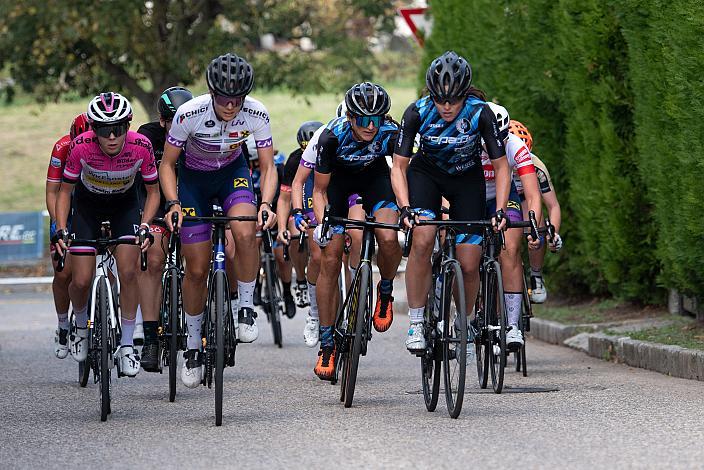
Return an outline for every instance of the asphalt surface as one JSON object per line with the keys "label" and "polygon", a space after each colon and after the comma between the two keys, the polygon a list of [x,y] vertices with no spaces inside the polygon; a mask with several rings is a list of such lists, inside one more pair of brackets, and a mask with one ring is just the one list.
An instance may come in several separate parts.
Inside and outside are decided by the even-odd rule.
{"label": "asphalt surface", "polygon": [[442,394],[436,413],[427,413],[420,390],[419,361],[404,351],[403,340],[407,318],[400,316],[388,332],[374,335],[367,357],[362,358],[353,408],[344,409],[339,400],[339,388],[317,379],[312,372],[317,352],[302,344],[303,312],[284,323],[284,349],[274,347],[269,325],[260,317],[260,337],[255,344],[239,346],[236,367],[226,370],[223,427],[214,426],[214,391],[203,387],[188,389],[179,384],[176,403],[168,403],[168,376],[141,372],[135,379],[114,379],[112,414],[104,424],[99,421],[99,396],[95,383],[82,390],[77,384],[77,364],[69,357],[62,361],[53,357],[54,314],[50,294],[26,293],[0,296],[0,468],[130,468],[152,464],[170,468],[410,468],[512,467],[517,468],[703,468],[704,464],[704,384],[600,361],[572,350],[533,341],[528,344],[529,378],[512,371],[506,375],[507,390],[501,396],[476,387],[476,374],[469,375],[471,385],[459,420],[448,418]]}

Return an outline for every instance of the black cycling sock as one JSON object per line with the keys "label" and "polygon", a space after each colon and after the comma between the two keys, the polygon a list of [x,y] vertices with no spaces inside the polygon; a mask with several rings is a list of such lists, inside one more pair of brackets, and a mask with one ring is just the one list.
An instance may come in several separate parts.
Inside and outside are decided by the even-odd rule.
{"label": "black cycling sock", "polygon": [[157,341],[157,337],[158,321],[143,321],[143,327],[145,339],[145,343],[152,343]]}

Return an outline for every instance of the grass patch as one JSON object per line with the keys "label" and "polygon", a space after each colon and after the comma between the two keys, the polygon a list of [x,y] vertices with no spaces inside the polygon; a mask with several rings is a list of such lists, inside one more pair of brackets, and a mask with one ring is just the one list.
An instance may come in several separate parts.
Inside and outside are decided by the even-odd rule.
{"label": "grass patch", "polygon": [[[0,194],[0,212],[39,210],[45,209],[45,189],[46,173],[52,146],[62,136],[66,134],[74,116],[86,109],[89,98],[58,103],[40,104],[23,102],[13,105],[0,106],[0,158],[5,172],[3,190]],[[336,108],[343,97],[343,89],[339,94],[307,95],[294,96],[284,91],[260,92],[255,91],[252,96],[262,101],[270,113],[274,145],[287,155],[297,147],[296,133],[301,123],[308,120],[318,120],[326,123],[334,117]],[[416,96],[415,87],[408,85],[389,85],[387,89],[392,98],[392,114],[398,121],[407,106]],[[153,110],[146,111],[133,99],[134,112],[133,131],[152,118]],[[194,93],[204,92],[201,86],[193,86]]]}
{"label": "grass patch", "polygon": [[678,316],[672,316],[673,320],[671,324],[665,326],[646,329],[637,332],[617,333],[620,335],[625,335],[633,339],[638,340],[670,345],[675,345],[691,349],[695,349],[704,350],[704,324],[691,318]]}
{"label": "grass patch", "polygon": [[534,305],[533,310],[536,317],[565,324],[601,323],[643,318],[650,318],[665,315],[666,311],[661,307],[639,306],[611,299],[606,300],[595,300],[587,303],[571,304],[565,304],[561,302],[551,302],[541,305]]}

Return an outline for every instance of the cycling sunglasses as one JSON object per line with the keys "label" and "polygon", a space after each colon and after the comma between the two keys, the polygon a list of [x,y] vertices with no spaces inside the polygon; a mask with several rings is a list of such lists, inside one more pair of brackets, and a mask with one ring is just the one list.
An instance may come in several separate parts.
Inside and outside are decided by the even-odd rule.
{"label": "cycling sunglasses", "polygon": [[96,135],[105,138],[109,138],[111,134],[118,138],[123,135],[129,130],[129,122],[123,122],[121,123],[115,124],[99,125],[93,124],[93,129]]}
{"label": "cycling sunglasses", "polygon": [[378,116],[356,116],[355,121],[356,125],[362,127],[367,128],[371,122],[376,128],[380,128],[384,120],[383,114]]}
{"label": "cycling sunglasses", "polygon": [[244,102],[245,96],[232,97],[223,95],[215,94],[214,92],[213,96],[214,100],[219,106],[228,107],[231,103],[234,108],[238,108],[242,106],[243,102]]}
{"label": "cycling sunglasses", "polygon": [[447,103],[451,105],[455,105],[463,101],[464,101],[465,97],[447,98],[443,99],[436,97],[433,96],[432,99],[434,103],[439,104],[443,104]]}

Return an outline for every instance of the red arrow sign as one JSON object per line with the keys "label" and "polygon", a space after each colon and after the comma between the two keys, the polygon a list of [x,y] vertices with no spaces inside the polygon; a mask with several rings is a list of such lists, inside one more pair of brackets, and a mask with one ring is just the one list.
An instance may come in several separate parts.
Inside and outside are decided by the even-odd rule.
{"label": "red arrow sign", "polygon": [[424,43],[423,36],[429,34],[432,26],[432,22],[425,14],[428,8],[399,8],[399,12],[409,27],[420,46],[423,47]]}

